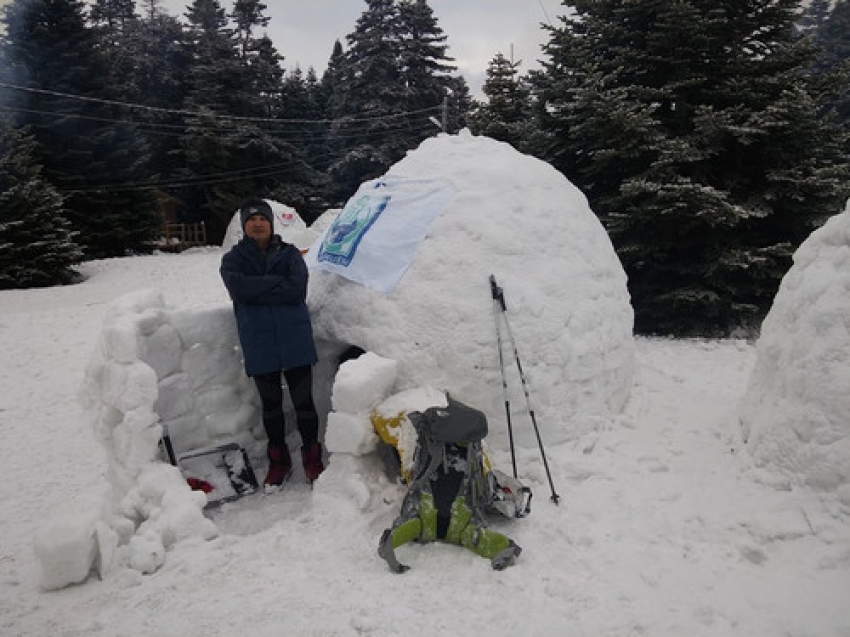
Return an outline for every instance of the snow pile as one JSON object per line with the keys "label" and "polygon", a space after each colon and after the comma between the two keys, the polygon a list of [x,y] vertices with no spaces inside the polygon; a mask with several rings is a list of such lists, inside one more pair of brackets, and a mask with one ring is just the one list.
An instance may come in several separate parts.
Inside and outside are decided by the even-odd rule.
{"label": "snow pile", "polygon": [[[284,241],[293,244],[302,249],[308,248],[316,238],[318,232],[313,228],[308,228],[303,220],[296,210],[282,203],[272,200],[266,200],[272,209],[274,220],[274,232],[282,237]],[[234,214],[226,230],[222,245],[224,251],[228,250],[241,240],[244,234],[238,209]]]}
{"label": "snow pile", "polygon": [[[384,294],[323,271],[312,270],[309,302],[317,337],[344,347],[352,345],[398,362],[397,392],[424,386],[438,388],[483,411],[492,419],[504,418],[504,406],[489,276],[493,273],[504,290],[507,313],[539,419],[546,424],[545,438],[553,443],[582,437],[621,410],[630,393],[634,369],[633,316],[622,268],[606,233],[581,193],[550,165],[519,153],[507,144],[464,132],[457,136],[442,135],[428,140],[389,170],[388,175],[416,179],[449,179],[459,192],[432,225],[429,235],[419,246],[409,269],[391,294]],[[511,407],[523,418],[526,408],[508,339],[503,330]],[[519,430],[516,444],[533,447],[534,441],[530,427]],[[496,425],[494,446],[507,447],[505,427]]]}
{"label": "snow pile", "polygon": [[765,320],[757,347],[757,359],[742,406],[741,420],[751,453],[758,463],[776,468],[793,480],[824,490],[835,490],[846,504],[850,504],[850,372],[850,215],[850,201],[845,212],[830,219],[804,242],[794,255],[794,264],[783,279],[771,310]]}

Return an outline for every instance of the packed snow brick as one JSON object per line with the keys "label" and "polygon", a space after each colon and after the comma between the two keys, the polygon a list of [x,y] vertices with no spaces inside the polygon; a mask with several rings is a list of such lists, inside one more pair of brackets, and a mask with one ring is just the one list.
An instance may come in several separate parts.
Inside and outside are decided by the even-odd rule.
{"label": "packed snow brick", "polygon": [[36,535],[34,547],[41,568],[40,585],[43,590],[53,590],[84,581],[95,566],[97,547],[95,536],[96,521],[90,516],[69,517],[50,520]]}

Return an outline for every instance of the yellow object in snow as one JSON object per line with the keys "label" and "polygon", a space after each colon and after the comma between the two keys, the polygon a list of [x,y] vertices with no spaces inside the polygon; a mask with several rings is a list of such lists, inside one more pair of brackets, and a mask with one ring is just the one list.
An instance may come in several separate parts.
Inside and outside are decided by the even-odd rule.
{"label": "yellow object in snow", "polygon": [[402,427],[406,425],[412,429],[412,426],[407,419],[406,413],[402,411],[391,417],[385,417],[379,414],[377,410],[373,410],[370,415],[371,421],[376,432],[383,442],[390,445],[395,448],[399,455],[401,466],[401,472],[403,480],[407,483],[411,481],[411,470],[413,463],[413,454],[405,449],[404,445],[400,444],[402,437]]}
{"label": "yellow object in snow", "polygon": [[[403,432],[403,428],[409,428],[410,439],[415,440],[416,433],[412,423],[408,420],[406,411],[399,411],[395,416],[383,416],[374,408],[369,416],[376,432],[383,442],[395,448],[400,458],[402,479],[408,484],[412,479],[413,457],[415,449],[409,449],[402,442],[406,437]],[[483,459],[483,468],[485,476],[492,468],[486,449],[482,449]]]}

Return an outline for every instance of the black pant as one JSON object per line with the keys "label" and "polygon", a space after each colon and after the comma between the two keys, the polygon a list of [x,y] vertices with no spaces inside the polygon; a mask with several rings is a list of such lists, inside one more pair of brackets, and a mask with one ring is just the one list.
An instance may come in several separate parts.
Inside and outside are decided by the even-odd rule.
{"label": "black pant", "polygon": [[[283,371],[296,414],[298,429],[304,446],[307,446],[318,439],[319,418],[314,405],[312,394],[312,367],[308,365]],[[283,390],[280,371],[266,374],[260,374],[253,377],[262,402],[263,421],[270,447],[285,447],[285,418],[283,408]]]}

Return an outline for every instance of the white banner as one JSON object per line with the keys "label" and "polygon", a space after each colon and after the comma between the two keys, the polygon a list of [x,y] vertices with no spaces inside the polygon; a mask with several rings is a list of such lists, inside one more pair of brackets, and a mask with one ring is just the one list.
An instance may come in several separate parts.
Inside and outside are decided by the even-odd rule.
{"label": "white banner", "polygon": [[452,181],[443,178],[420,180],[388,176],[363,183],[336,219],[317,240],[306,255],[307,264],[312,269],[326,270],[368,287],[387,293],[393,290],[410,265],[417,247],[427,235],[431,225],[458,192]]}

